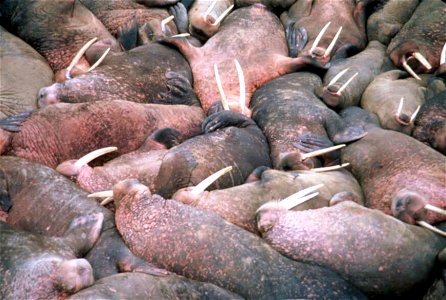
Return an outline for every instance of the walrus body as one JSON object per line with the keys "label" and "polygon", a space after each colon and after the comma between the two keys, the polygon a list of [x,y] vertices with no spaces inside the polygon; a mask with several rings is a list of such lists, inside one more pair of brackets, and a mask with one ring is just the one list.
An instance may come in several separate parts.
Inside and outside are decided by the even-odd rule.
{"label": "walrus body", "polygon": [[143,258],[176,273],[192,279],[206,281],[217,285],[240,295],[245,298],[259,299],[314,298],[322,297],[333,298],[363,298],[360,293],[336,275],[322,268],[291,261],[282,256],[267,245],[258,237],[240,228],[225,221],[219,217],[172,200],[166,200],[157,195],[151,195],[148,188],[136,181],[128,180],[115,185],[113,192],[117,208],[115,217],[118,228],[124,239],[134,253]]}
{"label": "walrus body", "polygon": [[446,244],[446,239],[437,234],[423,228],[405,224],[376,210],[366,208],[348,201],[329,207],[304,211],[292,211],[271,207],[260,211],[258,215],[258,224],[263,238],[274,248],[284,255],[293,259],[325,267],[334,271],[356,286],[368,296],[372,298],[378,298],[404,296],[412,298],[414,292],[419,292],[429,284],[435,272],[435,263],[437,254]]}

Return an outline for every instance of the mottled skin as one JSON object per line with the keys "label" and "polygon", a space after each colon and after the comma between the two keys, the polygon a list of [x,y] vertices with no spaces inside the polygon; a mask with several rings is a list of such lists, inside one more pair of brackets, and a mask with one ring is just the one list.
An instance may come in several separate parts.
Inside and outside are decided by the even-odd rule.
{"label": "mottled skin", "polygon": [[192,72],[186,60],[178,51],[157,43],[150,43],[122,53],[110,54],[97,69],[61,83],[56,83],[39,91],[38,100],[40,107],[60,102],[78,103],[83,102],[120,100],[124,100],[141,103],[180,104],[198,105],[198,101],[190,84],[192,80]]}
{"label": "mottled skin", "polygon": [[264,239],[275,249],[287,257],[297,260],[331,269],[356,286],[368,296],[377,299],[401,297],[401,299],[408,299],[424,290],[430,282],[435,272],[435,265],[437,253],[446,246],[446,239],[426,229],[406,224],[377,210],[369,209],[352,202],[348,201],[329,207],[304,211],[288,211],[277,206],[266,208],[258,213],[258,225]]}
{"label": "mottled skin", "polygon": [[[270,154],[274,168],[290,170],[305,169],[319,166],[320,164],[317,158],[310,158],[302,161],[301,154],[332,146],[332,142],[339,144],[354,140],[361,137],[364,133],[360,127],[345,127],[340,117],[315,96],[315,92],[321,89],[321,80],[316,74],[302,72],[285,75],[269,82],[262,87],[254,94],[251,105],[253,113],[253,118],[262,130],[267,138],[270,146]],[[301,142],[301,138],[309,135],[315,139],[311,142],[305,143],[304,148],[296,148],[296,144]],[[336,155],[330,153],[324,156],[326,166],[336,161]]]}
{"label": "mottled skin", "polygon": [[228,166],[233,166],[232,171],[223,176],[208,188],[212,189],[225,188],[242,184],[252,171],[259,166],[270,166],[269,151],[267,142],[263,134],[254,121],[239,113],[228,111],[223,111],[212,115],[204,120],[202,126],[204,134],[196,136],[170,149],[163,158],[155,184],[155,192],[165,197],[171,197],[178,189],[199,183],[210,175]]}
{"label": "mottled skin", "polygon": [[272,249],[257,236],[225,221],[217,215],[196,209],[173,200],[167,200],[157,195],[151,195],[149,189],[134,179],[118,183],[113,189],[115,202],[117,206],[115,218],[118,229],[126,242],[136,255],[178,274],[196,280],[210,282],[235,293],[245,298],[256,299],[317,298],[323,297],[330,299],[362,298],[361,293],[334,274],[322,268],[292,261],[284,257]]}
{"label": "mottled skin", "polygon": [[383,128],[401,132],[410,135],[414,127],[413,123],[407,125],[399,123],[395,116],[398,110],[401,98],[405,98],[400,119],[409,124],[411,115],[416,111],[417,107],[425,102],[426,89],[428,77],[424,76],[422,81],[416,80],[415,78],[409,77],[407,73],[399,70],[392,70],[378,75],[367,87],[361,97],[361,107],[377,115],[379,119],[380,123]]}
{"label": "mottled skin", "polygon": [[[365,198],[365,205],[370,208],[378,209],[390,215],[392,202],[398,203],[397,207],[402,219],[406,222],[413,223],[417,220],[421,220],[431,223],[446,221],[446,216],[422,209],[422,214],[418,216],[412,216],[419,213],[418,209],[428,203],[441,208],[446,208],[446,190],[444,186],[446,179],[446,171],[444,167],[444,156],[438,152],[411,137],[395,131],[382,129],[372,123],[365,126],[367,133],[365,137],[341,150],[342,163],[350,162],[352,172],[362,187]],[[347,119],[353,114],[364,115],[368,112],[357,108],[358,111],[344,110],[340,115]],[[416,203],[417,211],[414,211],[410,204]]]}
{"label": "mottled skin", "polygon": [[367,19],[367,36],[370,41],[376,40],[387,46],[391,40],[399,31],[408,20],[409,20],[420,1],[418,0],[388,0]]}
{"label": "mottled skin", "polygon": [[[39,52],[47,61],[55,73],[67,67],[70,63],[76,52],[88,41],[95,37],[99,40],[107,40],[115,51],[120,51],[119,44],[96,17],[78,1],[72,0],[44,1],[46,0],[2,0],[0,7],[0,12],[9,25],[8,29],[26,42]],[[89,63],[84,59],[80,63],[86,65]]]}
{"label": "mottled skin", "polygon": [[402,65],[402,59],[405,55],[409,56],[414,52],[419,52],[428,60],[433,69],[429,70],[415,59],[408,60],[409,65],[418,73],[432,73],[439,67],[441,50],[446,41],[446,3],[441,0],[431,0],[429,1],[422,1],[417,7],[411,18],[405,24],[398,33],[392,40],[388,47],[387,51],[394,64],[400,68]]}
{"label": "mottled skin", "polygon": [[[363,92],[376,76],[393,68],[392,63],[386,53],[386,47],[377,41],[371,41],[365,49],[359,53],[349,58],[332,61],[329,69],[323,79],[324,86],[321,93],[321,97],[328,106],[340,109],[350,106],[358,105],[361,99]],[[350,68],[341,78],[337,80],[335,84],[328,86],[329,82],[338,74],[346,68]],[[359,73],[342,92],[340,96],[335,93],[357,72]]]}
{"label": "mottled skin", "polygon": [[0,202],[1,210],[8,211],[7,222],[14,228],[48,236],[60,236],[69,228],[69,224],[74,218],[90,214],[102,214],[104,219],[101,233],[99,238],[85,257],[93,267],[94,275],[96,279],[127,271],[136,271],[159,275],[163,272],[133,255],[124,243],[115,226],[113,214],[93,200],[87,197],[87,193],[79,189],[69,180],[48,167],[33,163],[22,158],[4,156],[0,158]]}
{"label": "mottled skin", "polygon": [[123,154],[136,150],[152,132],[160,128],[171,127],[182,133],[199,133],[201,123],[204,117],[202,110],[198,107],[179,105],[142,104],[119,100],[115,101],[99,101],[88,103],[73,104],[61,103],[49,106],[41,110],[35,112],[21,124],[20,131],[12,134],[9,149],[4,153],[21,157],[44,164],[53,168],[65,160],[80,157],[94,150],[105,147],[114,146],[118,147],[117,154]]}
{"label": "mottled skin", "polygon": [[240,112],[239,96],[240,92],[238,77],[234,63],[234,59],[238,60],[243,70],[246,84],[246,102],[245,115],[252,115],[248,108],[251,97],[257,88],[272,79],[308,66],[317,64],[310,57],[292,58],[287,56],[288,51],[283,27],[277,17],[262,5],[258,4],[245,8],[240,8],[231,13],[223,22],[217,34],[213,36],[200,48],[195,47],[185,38],[167,39],[163,41],[176,45],[187,59],[191,66],[194,79],[194,89],[200,100],[203,109],[207,112],[213,104],[220,101],[220,97],[214,77],[214,64],[217,64],[223,87],[231,109]]}
{"label": "mottled skin", "polygon": [[299,210],[314,209],[327,206],[330,200],[335,194],[346,191],[352,193],[359,202],[363,203],[363,197],[361,188],[356,180],[349,172],[344,170],[319,173],[305,171],[297,172],[286,172],[275,170],[267,170],[262,172],[258,181],[248,183],[230,188],[210,191],[205,191],[196,196],[191,193],[191,187],[178,190],[173,196],[173,199],[195,207],[202,210],[216,213],[226,220],[251,232],[258,234],[258,230],[256,225],[255,212],[262,205],[271,200],[281,200],[303,189],[322,183],[325,185],[318,190],[320,195],[294,208],[294,210]]}
{"label": "mottled skin", "polygon": [[0,63],[1,67],[0,78],[0,119],[25,111],[36,109],[37,105],[35,98],[40,88],[48,85],[52,83],[53,73],[46,60],[30,46],[20,39],[11,34],[0,26]]}
{"label": "mottled skin", "polygon": [[88,300],[107,299],[111,300],[130,299],[166,299],[170,300],[183,299],[193,300],[196,299],[207,299],[211,300],[218,299],[243,299],[237,295],[212,284],[191,280],[181,276],[175,275],[171,275],[163,277],[153,276],[140,273],[121,273],[99,280],[92,286],[76,293],[68,298],[70,300]]}
{"label": "mottled skin", "polygon": [[5,299],[62,299],[67,296],[93,284],[94,280],[92,266],[84,259],[76,259],[87,253],[98,238],[102,227],[103,217],[101,213],[79,217],[73,220],[62,237],[50,237],[14,229],[7,224],[0,222],[0,234],[2,241],[0,248],[2,254],[0,260],[0,271],[2,275],[0,279],[0,298]]}

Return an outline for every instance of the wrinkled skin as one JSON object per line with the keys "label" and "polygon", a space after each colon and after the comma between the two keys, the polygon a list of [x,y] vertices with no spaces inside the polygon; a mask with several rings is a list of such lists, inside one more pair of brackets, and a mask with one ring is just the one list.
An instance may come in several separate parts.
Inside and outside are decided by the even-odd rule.
{"label": "wrinkled skin", "polygon": [[281,200],[303,189],[322,183],[325,185],[318,190],[319,195],[311,200],[293,208],[293,210],[299,210],[314,209],[327,206],[330,200],[335,194],[348,191],[361,203],[363,202],[363,197],[361,188],[356,180],[349,172],[344,170],[325,172],[319,173],[302,171],[300,172],[286,172],[275,170],[264,170],[259,176],[257,181],[248,183],[230,188],[210,191],[205,191],[195,196],[191,193],[192,187],[181,189],[174,194],[172,198],[176,200],[203,210],[216,213],[226,220],[251,232],[258,234],[256,223],[255,214],[256,210],[262,205],[271,200]]}
{"label": "wrinkled skin", "polygon": [[[267,138],[270,146],[270,154],[274,168],[290,170],[308,169],[321,166],[317,158],[308,158],[302,161],[302,154],[316,150],[347,142],[360,138],[364,133],[363,128],[353,126],[349,128],[344,125],[341,118],[324,104],[314,93],[321,88],[321,80],[316,74],[300,72],[286,75],[271,81],[260,88],[253,96],[251,107],[253,114],[253,118],[262,130]],[[323,156],[326,167],[336,161],[338,152],[334,152]],[[303,138],[309,135],[312,140],[308,141]]]}
{"label": "wrinkled skin", "polygon": [[204,120],[202,126],[204,134],[196,136],[171,149],[164,155],[155,184],[155,192],[165,197],[171,197],[178,189],[199,183],[210,175],[228,166],[233,166],[232,171],[223,176],[209,187],[209,189],[226,188],[242,184],[252,171],[259,166],[271,166],[268,151],[268,145],[263,134],[254,121],[239,113],[228,111],[223,111],[212,115]]}
{"label": "wrinkled skin", "polygon": [[108,299],[112,300],[125,299],[167,299],[171,300],[182,299],[210,299],[241,299],[238,295],[229,292],[215,285],[188,279],[184,277],[176,275],[171,275],[164,277],[153,276],[140,273],[123,273],[104,278],[98,281],[92,286],[81,291],[69,297],[68,300],[85,300]]}
{"label": "wrinkled skin", "polygon": [[296,260],[318,265],[333,270],[356,286],[368,296],[372,298],[381,298],[414,297],[414,292],[418,294],[426,288],[435,272],[436,255],[446,244],[445,238],[424,228],[414,226],[403,223],[376,210],[369,209],[348,201],[330,207],[296,212],[277,207],[270,207],[258,213],[258,225],[264,239],[275,249],[284,255]]}
{"label": "wrinkled skin", "polygon": [[115,217],[118,229],[126,242],[135,254],[145,259],[180,275],[196,280],[210,282],[235,293],[245,298],[258,299],[313,298],[323,297],[334,298],[348,298],[363,299],[361,293],[334,274],[322,268],[291,261],[276,252],[258,237],[222,219],[214,214],[205,212],[172,200],[167,200],[157,195],[151,195],[149,189],[135,180],[128,180],[119,183],[113,188],[114,198],[117,208]]}
{"label": "wrinkled skin", "polygon": [[114,146],[118,147],[117,154],[123,154],[136,150],[152,132],[160,128],[169,127],[177,129],[181,133],[199,134],[200,130],[200,125],[204,117],[201,108],[181,105],[140,104],[126,101],[116,101],[99,101],[88,103],[73,104],[61,103],[49,106],[34,113],[22,123],[19,132],[13,133],[7,154],[22,157],[54,168],[62,162],[68,159],[78,158],[94,150],[105,147]]}
{"label": "wrinkled skin", "polygon": [[[320,95],[324,102],[329,106],[338,109],[342,109],[351,106],[357,106],[361,99],[363,92],[376,76],[393,68],[392,64],[386,53],[386,48],[377,41],[371,41],[365,49],[359,53],[349,58],[336,60],[332,62],[330,67],[323,79],[324,86]],[[350,69],[332,85],[328,86],[330,82],[335,76],[346,68]],[[336,94],[338,91],[356,72],[358,74],[341,93],[341,95]]]}
{"label": "wrinkled skin", "polygon": [[176,45],[187,59],[191,66],[194,79],[193,87],[204,109],[207,113],[213,104],[220,101],[220,96],[214,78],[214,64],[217,64],[224,91],[231,109],[238,112],[242,111],[239,101],[240,97],[239,81],[234,62],[236,58],[239,62],[244,74],[246,85],[246,93],[244,114],[250,117],[251,113],[248,108],[251,97],[257,88],[272,79],[308,66],[320,66],[309,57],[291,58],[287,56],[288,50],[286,44],[284,30],[277,17],[262,5],[258,4],[245,8],[240,8],[231,13],[223,22],[217,34],[211,37],[202,48],[195,47],[186,38],[164,39],[164,42]]}
{"label": "wrinkled skin", "polygon": [[14,229],[5,223],[0,223],[0,233],[2,240],[0,247],[2,255],[0,259],[0,271],[2,275],[0,282],[0,296],[4,299],[53,299],[74,293],[93,284],[94,280],[92,266],[84,259],[75,259],[81,257],[92,247],[99,236],[102,227],[103,217],[102,213],[97,213],[75,218],[62,237],[49,237]]}
{"label": "wrinkled skin", "polygon": [[192,80],[192,73],[187,62],[178,51],[156,43],[138,47],[127,52],[110,54],[97,69],[61,83],[56,83],[39,91],[38,100],[39,106],[43,107],[54,103],[65,102],[73,103],[99,101],[124,100],[141,103],[176,104],[198,105],[198,101],[190,84]]}
{"label": "wrinkled skin", "polygon": [[422,1],[418,6],[410,19],[392,40],[388,47],[387,51],[394,64],[400,68],[402,65],[402,59],[405,55],[408,57],[415,52],[420,52],[428,61],[432,67],[430,71],[415,59],[408,59],[408,63],[416,73],[432,73],[439,67],[441,50],[446,41],[446,11],[446,3],[441,0],[431,0],[429,1]]}
{"label": "wrinkled skin", "polygon": [[[96,279],[112,275],[121,272],[138,271],[158,275],[166,274],[166,272],[156,268],[133,255],[124,243],[115,226],[113,214],[93,200],[87,197],[87,193],[77,188],[69,179],[65,178],[50,168],[15,157],[1,156],[0,161],[0,201],[1,209],[8,212],[7,222],[14,228],[48,236],[60,236],[68,229],[71,221],[76,217],[90,214],[102,214],[104,220],[100,236],[85,258],[89,261],[93,268]],[[86,249],[83,254],[88,253]]]}
{"label": "wrinkled skin", "polygon": [[[377,115],[379,119],[380,123],[383,128],[401,132],[405,134],[410,135],[414,127],[414,123],[409,123],[412,115],[416,110],[419,105],[423,105],[425,101],[426,88],[428,77],[426,76],[420,81],[408,76],[405,72],[398,70],[392,70],[379,75],[371,82],[362,95],[361,102],[361,107]],[[395,116],[398,110],[401,98],[404,98],[404,103],[399,120]]]}
{"label": "wrinkled skin", "polygon": [[[416,221],[424,221],[431,223],[446,221],[446,216],[422,209],[426,203],[442,208],[446,208],[446,192],[444,185],[446,178],[446,171],[444,167],[444,156],[431,148],[408,136],[395,131],[382,129],[371,123],[365,126],[367,136],[341,150],[342,163],[350,163],[352,173],[362,186],[365,198],[365,205],[370,208],[378,209],[387,214],[392,214],[391,207],[395,207],[393,214],[405,222],[412,224]],[[343,118],[348,119],[355,114],[364,115],[368,112],[355,107],[356,110],[345,110],[340,113]]]}
{"label": "wrinkled skin", "polygon": [[37,105],[35,98],[39,89],[52,83],[53,73],[46,60],[30,46],[18,38],[8,32],[0,25],[0,63],[1,67],[0,78],[0,119],[25,111],[36,109]]}

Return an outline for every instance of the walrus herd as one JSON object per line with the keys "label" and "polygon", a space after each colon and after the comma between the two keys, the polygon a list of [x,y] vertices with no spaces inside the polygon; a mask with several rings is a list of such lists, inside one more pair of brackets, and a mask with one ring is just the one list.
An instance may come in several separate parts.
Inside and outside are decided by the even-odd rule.
{"label": "walrus herd", "polygon": [[0,0],[0,299],[430,299],[446,299],[446,1],[439,0]]}

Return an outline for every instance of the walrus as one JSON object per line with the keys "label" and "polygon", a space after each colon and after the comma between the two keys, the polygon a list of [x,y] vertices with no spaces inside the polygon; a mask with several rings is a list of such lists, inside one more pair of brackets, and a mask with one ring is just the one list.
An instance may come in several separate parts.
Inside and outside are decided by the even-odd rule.
{"label": "walrus", "polygon": [[37,105],[35,98],[39,89],[52,83],[53,73],[45,59],[30,46],[0,26],[0,64],[2,69],[0,73],[0,119],[26,111],[36,109]]}
{"label": "walrus", "polygon": [[[321,89],[321,79],[314,73],[300,72],[285,75],[270,81],[256,91],[252,99],[251,106],[254,121],[258,124],[267,138],[270,146],[270,155],[274,168],[289,170],[308,169],[320,166],[319,161],[314,157],[306,158],[305,153],[338,144],[346,143],[361,138],[364,134],[363,128],[356,126],[347,127],[336,113],[330,109],[316,96],[316,92]],[[327,166],[334,163],[338,157],[328,154],[323,157],[325,161],[323,165]],[[300,143],[300,137],[305,134],[310,134],[314,137],[312,142],[308,142],[304,145]]]}
{"label": "walrus", "polygon": [[446,221],[446,215],[439,214],[423,209],[427,203],[443,209],[446,207],[446,191],[443,186],[446,181],[446,171],[444,167],[444,156],[440,153],[409,136],[395,131],[382,129],[376,123],[368,122],[368,112],[356,107],[352,107],[341,111],[340,115],[348,122],[358,122],[359,118],[365,123],[364,128],[368,132],[366,136],[341,150],[341,156],[342,162],[351,164],[351,171],[359,182],[363,190],[365,198],[365,205],[370,208],[378,209],[387,214],[392,214],[391,207],[396,207],[394,214],[406,222],[413,224],[417,221],[424,221],[431,224],[439,222]]}
{"label": "walrus", "polygon": [[50,299],[63,298],[93,284],[94,280],[92,266],[84,259],[77,259],[88,252],[98,238],[102,227],[103,215],[99,213],[79,217],[73,220],[63,236],[57,237],[49,237],[14,229],[0,221],[0,234],[2,241],[0,248],[2,254],[0,260],[0,270],[2,277],[0,284],[0,296],[4,299]]}
{"label": "walrus", "polygon": [[316,298],[324,297],[333,298],[348,298],[361,299],[365,297],[354,287],[334,273],[323,268],[289,260],[275,251],[258,237],[226,221],[215,215],[172,200],[167,200],[156,194],[152,195],[147,187],[134,180],[126,180],[115,185],[113,189],[114,200],[117,207],[115,217],[118,229],[126,242],[135,254],[168,270],[191,279],[212,283],[235,293],[244,298],[257,299]]}
{"label": "walrus", "polygon": [[295,260],[324,267],[332,270],[353,284],[371,298],[410,298],[424,290],[431,281],[435,271],[435,265],[437,253],[446,246],[446,239],[425,229],[403,223],[377,210],[366,208],[350,201],[346,201],[333,206],[303,211],[289,211],[274,203],[269,203],[260,208],[257,217],[258,227],[264,240],[282,254]]}

